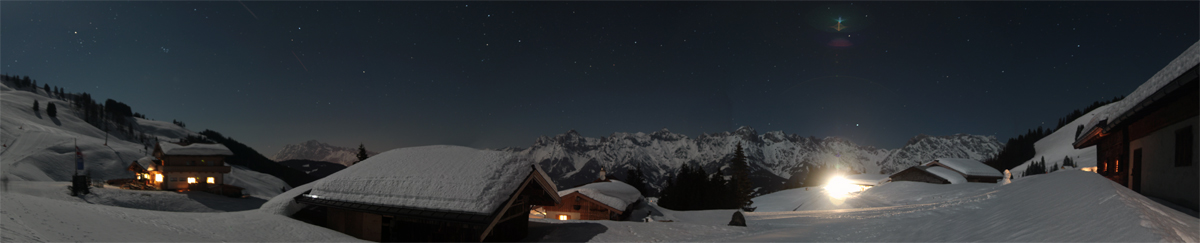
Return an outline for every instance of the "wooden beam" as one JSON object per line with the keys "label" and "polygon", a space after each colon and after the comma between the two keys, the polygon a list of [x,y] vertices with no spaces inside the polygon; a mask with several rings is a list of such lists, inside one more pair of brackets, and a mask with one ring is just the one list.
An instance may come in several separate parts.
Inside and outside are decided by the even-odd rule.
{"label": "wooden beam", "polygon": [[536,171],[530,173],[515,193],[512,194],[506,204],[500,208],[499,212],[495,213],[493,220],[488,225],[479,237],[479,241],[482,242],[494,227],[499,223],[501,218],[504,214],[512,205],[518,198],[523,190],[524,190],[533,179],[533,175],[536,174]]}

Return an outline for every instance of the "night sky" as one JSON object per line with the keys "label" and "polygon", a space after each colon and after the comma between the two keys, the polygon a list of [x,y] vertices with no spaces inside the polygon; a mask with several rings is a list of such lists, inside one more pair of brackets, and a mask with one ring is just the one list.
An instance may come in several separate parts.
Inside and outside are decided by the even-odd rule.
{"label": "night sky", "polygon": [[1199,39],[1200,18],[1198,2],[657,2],[4,2],[0,2],[0,65],[3,73],[26,76],[74,92],[89,92],[100,102],[111,97],[156,120],[181,120],[193,131],[212,129],[247,144],[269,157],[284,145],[314,139],[348,148],[363,142],[372,151],[431,144],[455,144],[481,148],[528,147],[538,136],[559,134],[574,129],[586,136],[606,136],[614,132],[652,132],[663,128],[692,137],[750,126],[761,133],[776,130],[807,136],[840,136],[864,145],[898,149],[916,134],[947,135],[958,133],[993,135],[1004,141],[1040,125],[1053,128],[1060,117],[1094,102],[1129,93]]}

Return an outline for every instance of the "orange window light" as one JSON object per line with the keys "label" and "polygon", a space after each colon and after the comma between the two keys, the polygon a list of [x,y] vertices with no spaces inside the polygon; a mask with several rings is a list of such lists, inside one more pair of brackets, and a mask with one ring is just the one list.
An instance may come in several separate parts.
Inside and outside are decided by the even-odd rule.
{"label": "orange window light", "polygon": [[161,174],[155,174],[155,181],[160,183],[163,182],[163,175]]}
{"label": "orange window light", "polygon": [[207,177],[206,182],[210,184],[215,184],[215,178],[213,177]]}
{"label": "orange window light", "polygon": [[193,184],[197,183],[197,181],[195,177],[188,177],[187,179],[187,183],[189,184]]}
{"label": "orange window light", "polygon": [[569,216],[567,215],[559,215],[558,218],[560,220],[568,220],[569,218]]}

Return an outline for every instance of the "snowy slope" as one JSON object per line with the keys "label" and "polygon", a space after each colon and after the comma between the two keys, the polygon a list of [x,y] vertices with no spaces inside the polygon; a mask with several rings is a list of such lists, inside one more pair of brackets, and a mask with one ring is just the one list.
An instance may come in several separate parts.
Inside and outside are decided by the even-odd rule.
{"label": "snowy slope", "polygon": [[[272,156],[272,160],[276,161],[297,160],[307,160],[331,162],[349,166],[358,161],[357,154],[358,148],[340,147],[327,144],[314,140],[310,140],[299,144],[289,144]],[[368,150],[368,155],[373,156],[379,153]]]}
{"label": "snowy slope", "polygon": [[646,223],[605,221],[566,221],[531,219],[530,240],[556,241],[629,242],[635,241],[776,242],[973,242],[977,241],[1024,242],[1066,241],[1077,242],[1194,242],[1200,239],[1200,219],[1169,209],[1093,173],[1077,171],[1066,171],[1031,177],[1005,185],[985,183],[970,183],[946,185],[912,182],[895,182],[876,187],[846,200],[839,208],[790,211],[788,201],[829,201],[812,192],[801,189],[787,190],[754,198],[759,210],[781,209],[775,212],[760,211],[745,213],[748,227],[725,226],[734,210],[676,211],[660,209],[662,217],[675,221]]}
{"label": "snowy slope", "polygon": [[[152,139],[145,144],[118,134],[109,135],[106,146],[105,133],[79,118],[68,102],[49,97],[39,88],[37,94],[28,91],[11,89],[7,84],[0,84],[0,138],[6,146],[0,148],[0,166],[4,166],[2,176],[14,181],[69,181],[74,171],[74,156],[75,146],[79,147],[85,158],[85,169],[79,173],[91,175],[93,179],[103,180],[134,177],[133,173],[125,169],[130,163],[149,154],[153,148]],[[257,197],[268,198],[278,194],[287,184],[277,178],[235,166],[229,176],[230,184],[245,188],[247,193]],[[135,118],[135,129],[163,141],[174,141],[189,135],[194,136],[198,134],[168,122],[157,121]],[[53,102],[58,108],[57,118],[46,116],[44,106]],[[43,106],[40,111],[34,112],[31,105],[35,99]]]}
{"label": "snowy slope", "polygon": [[1034,143],[1034,148],[1037,153],[1032,159],[1009,170],[1015,178],[1019,178],[1033,161],[1039,161],[1045,157],[1047,168],[1056,164],[1061,165],[1064,158],[1069,157],[1077,164],[1079,168],[1096,166],[1096,153],[1095,146],[1091,146],[1080,149],[1075,149],[1072,144],[1075,142],[1075,127],[1088,122],[1094,118],[1097,114],[1101,114],[1112,108],[1116,103],[1112,103],[1093,110],[1067,124],[1057,131]]}
{"label": "snowy slope", "polygon": [[949,136],[931,136],[923,135],[915,137],[903,148],[891,150],[858,145],[848,140],[834,137],[823,138],[807,137],[776,131],[760,134],[751,127],[741,127],[735,131],[701,135],[693,139],[681,134],[675,134],[665,129],[651,133],[614,133],[609,136],[596,138],[585,137],[573,130],[552,137],[543,135],[528,149],[506,149],[539,163],[559,185],[568,186],[590,182],[602,166],[615,178],[625,178],[628,169],[641,168],[645,176],[651,195],[662,189],[668,178],[676,174],[683,164],[700,165],[708,174],[720,169],[727,175],[731,173],[726,166],[737,144],[741,143],[748,159],[753,186],[768,192],[781,189],[782,183],[792,176],[800,173],[804,165],[828,165],[863,173],[879,174],[931,161],[939,157],[982,159],[995,155],[1004,145],[991,136],[958,134]]}
{"label": "snowy slope", "polygon": [[[47,182],[15,181],[10,183],[7,190],[0,193],[4,203],[0,207],[0,242],[192,242],[209,241],[238,242],[355,242],[360,240],[323,227],[310,225],[300,221],[258,210],[251,210],[235,212],[211,212],[210,205],[202,205],[188,199],[196,195],[159,191],[134,191],[114,189],[103,189],[84,197],[70,197],[66,190],[67,182]],[[166,211],[140,209],[110,206],[101,204],[116,201],[127,203],[136,203],[142,207],[167,206]],[[172,197],[146,197],[135,195],[140,193],[177,195]],[[121,195],[126,193],[137,193],[133,196]],[[240,199],[224,198],[228,200],[246,200]]]}

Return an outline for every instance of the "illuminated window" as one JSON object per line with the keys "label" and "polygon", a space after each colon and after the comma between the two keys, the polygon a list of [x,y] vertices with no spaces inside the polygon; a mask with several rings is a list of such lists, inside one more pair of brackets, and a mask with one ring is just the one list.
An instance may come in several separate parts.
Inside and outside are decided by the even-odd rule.
{"label": "illuminated window", "polygon": [[569,216],[567,215],[558,215],[558,219],[561,220],[568,220],[569,218]]}
{"label": "illuminated window", "polygon": [[189,184],[193,184],[197,183],[197,181],[195,177],[188,177],[187,179],[187,183]]}
{"label": "illuminated window", "polygon": [[213,177],[207,177],[206,182],[210,184],[215,184],[215,178]]}
{"label": "illuminated window", "polygon": [[163,175],[161,174],[156,174],[155,177],[155,181],[157,182],[161,182],[159,183],[163,182]]}

